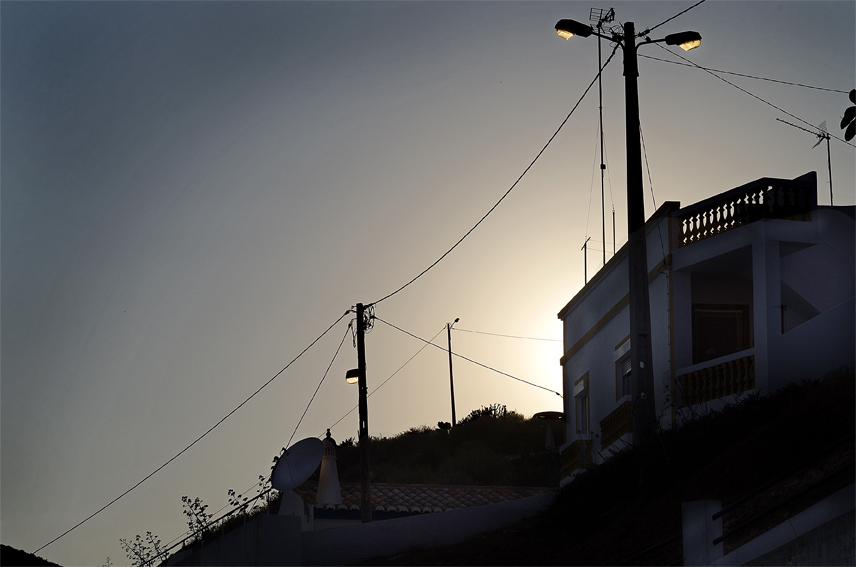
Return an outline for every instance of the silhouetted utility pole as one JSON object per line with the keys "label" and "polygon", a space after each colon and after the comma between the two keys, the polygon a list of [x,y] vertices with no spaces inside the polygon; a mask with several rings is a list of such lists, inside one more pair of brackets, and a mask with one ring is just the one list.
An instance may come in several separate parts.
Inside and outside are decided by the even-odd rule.
{"label": "silhouetted utility pole", "polygon": [[449,364],[450,385],[451,393],[452,427],[456,427],[456,416],[454,392],[453,375],[453,368],[451,344],[451,327],[460,320],[456,318],[453,323],[447,323],[448,352]]}
{"label": "silhouetted utility pole", "polygon": [[[636,34],[634,22],[625,22],[622,35],[610,30],[611,36],[604,36],[599,25],[597,33],[591,26],[569,19],[562,19],[556,25],[556,33],[567,40],[576,35],[587,37],[594,34],[619,44],[623,48],[625,86],[628,229],[629,306],[631,331],[632,389],[633,404],[632,427],[634,444],[644,444],[655,431],[656,419],[652,368],[651,364],[650,311],[648,289],[646,244],[637,78],[638,74]],[[685,32],[669,35],[662,39],[652,40],[646,36],[650,30],[646,30],[644,44],[664,42],[668,45],[678,45],[686,51],[699,47],[702,36],[696,32]]]}
{"label": "silhouetted utility pole", "polygon": [[359,435],[361,490],[361,502],[360,506],[362,522],[372,522],[370,475],[369,448],[370,439],[368,429],[367,390],[365,352],[365,311],[362,303],[357,303],[356,308],[357,330],[358,379],[359,395]]}
{"label": "silhouetted utility pole", "polygon": [[651,359],[650,316],[644,205],[637,78],[638,74],[635,27],[633,22],[625,22],[623,40],[625,88],[628,225],[629,299],[631,336],[632,386],[633,409],[632,416],[634,446],[646,442],[654,432],[656,417]]}

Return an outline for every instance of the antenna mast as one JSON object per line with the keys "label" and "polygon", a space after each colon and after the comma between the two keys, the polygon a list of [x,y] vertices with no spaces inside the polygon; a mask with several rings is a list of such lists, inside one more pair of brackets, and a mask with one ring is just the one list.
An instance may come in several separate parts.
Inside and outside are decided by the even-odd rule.
{"label": "antenna mast", "polygon": [[[606,166],[604,162],[603,116],[602,109],[602,67],[601,38],[598,34],[598,70],[599,113],[600,151],[601,188],[602,222],[602,264],[605,265],[606,261],[605,218],[605,203],[604,180]],[[596,21],[599,34],[603,34],[603,24],[614,21],[614,9],[610,8],[606,10],[598,8],[591,8],[590,13],[590,21]]]}
{"label": "antenna mast", "polygon": [[830,192],[830,205],[833,205],[832,175],[831,162],[830,137],[826,126],[826,122],[824,120],[817,128],[819,129],[815,132],[778,118],[776,120],[809,133],[815,135],[818,139],[812,149],[816,147],[824,140],[826,140],[828,161],[829,180]]}
{"label": "antenna mast", "polygon": [[592,237],[587,237],[582,248],[581,249],[584,253],[584,284],[587,284],[587,244],[591,238]]}

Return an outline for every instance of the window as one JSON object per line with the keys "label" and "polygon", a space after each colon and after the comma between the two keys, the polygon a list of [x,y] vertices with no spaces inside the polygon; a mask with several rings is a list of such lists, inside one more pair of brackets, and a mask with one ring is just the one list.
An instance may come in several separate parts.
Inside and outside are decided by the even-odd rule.
{"label": "window", "polygon": [[590,433],[589,420],[589,387],[588,372],[584,376],[577,380],[574,389],[575,410],[576,424],[576,430],[578,434],[586,435]]}
{"label": "window", "polygon": [[619,401],[626,396],[632,395],[631,369],[632,369],[630,336],[628,335],[617,345],[613,354],[613,362],[615,363],[616,373],[615,389],[616,393],[616,401]]}
{"label": "window", "polygon": [[632,364],[632,360],[629,352],[616,364],[617,376],[617,397],[631,396],[632,392],[631,378]]}
{"label": "window", "polygon": [[697,364],[744,350],[750,348],[750,314],[748,305],[692,304],[692,327],[693,363]]}
{"label": "window", "polygon": [[589,430],[588,425],[589,421],[588,410],[588,397],[587,390],[576,396],[577,431],[581,434],[588,434]]}

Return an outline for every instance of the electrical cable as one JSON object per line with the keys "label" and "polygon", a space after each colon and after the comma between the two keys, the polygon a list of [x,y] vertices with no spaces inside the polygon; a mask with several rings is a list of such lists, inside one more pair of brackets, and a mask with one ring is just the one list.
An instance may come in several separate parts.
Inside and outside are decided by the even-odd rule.
{"label": "electrical cable", "polygon": [[[590,183],[589,204],[588,202],[586,225],[584,236],[588,239],[588,232],[590,221],[590,212],[592,201],[595,174],[595,170],[598,162],[597,157],[597,153],[599,138],[597,133],[595,139],[595,149],[594,151],[595,155],[593,161],[591,173]],[[600,132],[600,128],[598,126],[598,133]]]}
{"label": "electrical cable", "polygon": [[[164,551],[168,551],[175,547],[175,544],[180,541],[192,536],[192,533],[188,530],[172,540],[164,546]],[[238,495],[242,496],[260,484],[257,480],[254,484],[243,492]],[[225,509],[231,505],[228,503],[223,506],[212,514],[210,515],[213,517],[215,516]]]}
{"label": "electrical cable", "polygon": [[[657,208],[653,187],[647,155],[647,151],[645,147],[644,138],[642,131],[641,123],[640,122],[639,133],[647,172],[649,181],[649,185],[652,197],[653,208],[655,212]],[[664,264],[666,260],[666,255],[663,240],[660,219],[656,219],[658,232]]]}
{"label": "electrical cable", "polygon": [[[703,70],[722,81],[743,92],[771,107],[813,128],[816,126],[793,114],[788,112],[781,108],[775,105],[722,77],[713,72],[698,65],[678,54],[657,43],[656,45],[671,54],[687,62],[693,66]],[[856,147],[855,145],[840,138],[828,132],[831,137],[852,147]]]}
{"label": "electrical cable", "polygon": [[[211,519],[206,525],[194,531],[189,530],[173,540],[168,544],[164,548],[159,554],[148,561],[141,564],[141,567],[149,565],[154,561],[159,560],[162,556],[166,559],[167,553],[179,545],[179,541],[188,539],[200,534],[211,528],[217,522],[223,520],[228,516],[246,506],[251,502],[265,496],[273,490],[271,487],[266,490],[260,491],[258,495],[250,499],[246,502],[236,507],[229,512],[218,518],[214,518],[218,513],[228,506],[228,504],[216,512],[210,515]],[[253,486],[259,486],[258,482]]]}
{"label": "electrical cable", "polygon": [[[331,366],[337,357],[351,327],[351,325],[349,324],[337,349],[333,357],[307,406],[286,446],[289,446],[300,425],[319,390],[321,385],[328,374]],[[252,490],[259,485],[258,481],[237,496],[242,497],[248,492]],[[167,547],[171,546],[179,540],[187,537],[187,534],[183,534],[167,544]],[[216,515],[229,506],[228,502],[218,510],[211,514],[212,517]]]}
{"label": "electrical cable", "polygon": [[652,31],[657,28],[687,12],[701,4],[707,0],[699,0],[697,3],[689,7],[675,15],[660,23],[637,34],[637,37],[643,37],[647,35]]}
{"label": "electrical cable", "polygon": [[[366,397],[370,397],[388,382],[396,375],[419,354],[429,345],[425,344],[401,366],[398,369],[371,392]],[[327,429],[331,429],[343,420],[355,410],[359,407],[358,406],[355,406],[348,412]],[[434,336],[431,340],[432,341],[446,329],[445,324]],[[324,434],[318,436],[319,438]]]}
{"label": "electrical cable", "polygon": [[[453,355],[484,368],[526,384],[555,394],[561,398],[563,398],[562,394],[556,391],[523,379],[519,378],[486,365],[454,352],[452,352]],[[376,316],[376,320],[377,320],[397,330],[414,338],[424,342],[441,350],[447,350],[443,347],[435,344],[396,326]]]}
{"label": "electrical cable", "polygon": [[322,338],[351,311],[349,309],[315,339],[284,367],[247,398],[186,447],[131,487],[92,514],[49,542],[36,549],[34,554],[55,542],[85,523],[131,492],[187,451],[211,432],[228,418],[242,407],[278,377]]}
{"label": "electrical cable", "polygon": [[645,58],[677,65],[689,67],[696,67],[706,71],[725,74],[787,85],[823,91],[847,94],[849,91],[843,90],[819,87],[797,83],[761,77],[740,73],[708,68],[697,65],[670,60],[642,54],[638,54],[638,57]]}
{"label": "electrical cable", "polygon": [[501,334],[484,332],[464,329],[455,327],[453,330],[478,334],[488,335],[502,337],[522,339],[533,340],[545,341],[558,342],[562,342],[562,339],[555,339],[539,338],[519,336]]}
{"label": "electrical cable", "polygon": [[[409,286],[434,267],[456,248],[465,239],[488,217],[511,192],[534,165],[547,148],[553,141],[590,90],[597,80],[597,76],[595,76],[580,98],[566,117],[544,146],[507,191],[502,196],[475,225],[471,228],[450,248],[440,257],[412,279],[394,291],[371,303],[370,305],[375,305],[397,294]],[[613,48],[613,52],[601,68],[599,73],[609,64],[618,49],[619,45],[617,45]]]}
{"label": "electrical cable", "polygon": [[290,446],[291,442],[293,439],[309,408],[314,400],[320,388],[327,376],[331,367],[338,355],[352,325],[349,324],[335,353],[321,379],[304,411],[293,432],[286,445],[286,447]]}
{"label": "electrical cable", "polygon": [[[195,445],[249,401],[286,370],[322,338],[351,311],[349,309],[305,348],[289,363],[240,404],[222,418],[190,444],[124,492],[90,515],[61,534],[34,551],[36,553],[60,539],[102,512],[145,482]],[[513,184],[476,224],[468,231],[448,250],[439,258],[407,283],[378,300],[372,302],[369,306],[375,305],[395,295],[413,283],[435,266],[449,254],[485,220],[511,192],[534,165],[564,126],[597,80],[597,75],[585,90],[573,108],[537,155]],[[459,357],[514,379],[551,392],[561,395],[557,392],[501,372],[459,355]],[[616,45],[611,55],[601,68],[600,73],[608,65],[617,51],[618,45]]]}

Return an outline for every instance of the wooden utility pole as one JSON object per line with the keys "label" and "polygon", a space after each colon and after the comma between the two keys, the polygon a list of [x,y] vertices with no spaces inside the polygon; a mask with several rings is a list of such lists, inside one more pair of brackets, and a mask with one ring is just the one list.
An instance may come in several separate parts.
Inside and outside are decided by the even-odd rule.
{"label": "wooden utility pole", "polygon": [[624,27],[624,61],[626,124],[628,229],[629,304],[631,333],[632,387],[633,408],[632,413],[633,445],[644,444],[654,433],[656,420],[652,366],[651,362],[650,311],[648,287],[647,258],[641,152],[637,78],[638,72],[634,22],[625,22]]}
{"label": "wooden utility pole", "polygon": [[362,303],[357,303],[356,308],[357,330],[357,340],[359,403],[359,435],[361,490],[361,502],[360,506],[362,522],[372,522],[369,447],[370,441],[368,427],[367,392],[365,349],[365,332],[364,307]]}
{"label": "wooden utility pole", "polygon": [[451,403],[452,419],[451,426],[456,427],[456,415],[454,391],[453,374],[453,366],[451,344],[451,329],[453,324],[458,322],[460,318],[456,318],[454,323],[447,323],[448,352],[451,398]]}

